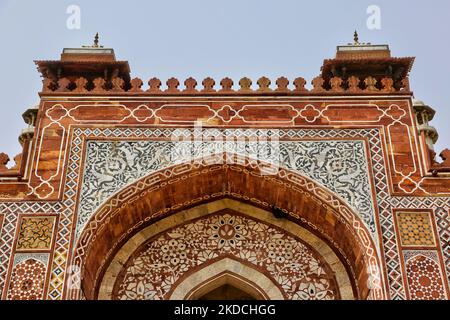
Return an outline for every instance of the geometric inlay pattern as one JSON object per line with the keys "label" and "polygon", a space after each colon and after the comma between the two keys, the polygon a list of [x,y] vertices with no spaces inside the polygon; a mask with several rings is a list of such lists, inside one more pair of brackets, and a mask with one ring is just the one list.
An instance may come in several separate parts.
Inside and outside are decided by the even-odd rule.
{"label": "geometric inlay pattern", "polygon": [[131,257],[122,269],[116,282],[113,298],[123,300],[138,299],[142,300],[167,299],[171,291],[181,279],[186,277],[189,273],[209,265],[213,261],[230,256],[239,261],[250,263],[252,267],[269,276],[276,283],[280,284],[285,298],[291,300],[332,300],[340,297],[333,273],[328,265],[318,253],[298,239],[269,225],[248,217],[232,214],[215,214],[169,230],[145,243],[133,253]]}
{"label": "geometric inlay pattern", "polygon": [[38,300],[42,299],[44,289],[46,270],[46,265],[41,261],[31,258],[16,265],[13,271],[8,292],[8,299],[13,300]]}
{"label": "geometric inlay pattern", "polygon": [[435,239],[431,222],[431,218],[429,212],[396,212],[398,228],[401,242],[402,246],[435,246]]}
{"label": "geometric inlay pattern", "polygon": [[10,259],[12,259],[12,248],[15,241],[15,236],[20,215],[30,215],[39,214],[43,212],[62,212],[62,206],[60,202],[51,203],[47,202],[38,202],[34,201],[32,202],[6,202],[0,203],[0,212],[2,212],[4,218],[2,232],[0,240],[0,288],[4,293],[2,297],[4,300],[6,297],[5,290],[7,287],[5,284],[6,276]]}
{"label": "geometric inlay pattern", "polygon": [[445,290],[438,261],[436,261],[438,257],[437,253],[432,251],[405,251],[404,254],[409,288],[410,294],[410,298],[414,300],[445,300],[446,298]]}
{"label": "geometric inlay pattern", "polygon": [[[55,255],[52,263],[51,276],[48,293],[48,299],[63,299],[63,288],[65,276],[68,269],[67,253],[73,239],[70,233],[76,202],[80,180],[79,173],[84,165],[81,160],[84,154],[84,142],[89,139],[111,139],[120,140],[124,139],[145,140],[170,139],[174,135],[179,136],[185,134],[192,137],[192,129],[182,129],[130,127],[119,128],[115,127],[103,128],[74,128],[71,142],[66,177],[65,200],[60,203],[15,202],[5,203],[0,203],[0,212],[5,213],[4,225],[2,237],[3,245],[0,246],[0,289],[5,282],[6,272],[14,237],[18,214],[34,214],[40,212],[54,212],[60,214],[61,220],[58,226],[58,235],[56,240]],[[367,140],[370,153],[372,173],[375,184],[376,200],[379,210],[379,218],[376,222],[382,235],[381,242],[383,246],[381,253],[386,262],[389,295],[391,299],[405,299],[406,297],[401,261],[397,245],[396,232],[392,213],[394,209],[404,210],[415,209],[432,209],[436,214],[437,229],[443,252],[445,274],[450,274],[450,218],[449,214],[450,204],[450,199],[445,197],[416,197],[390,196],[382,143],[382,136],[379,129],[366,129],[278,129],[280,139],[290,140],[295,139],[301,140],[306,139]],[[261,134],[266,136],[270,129],[208,129],[203,131],[211,136],[256,137]]]}
{"label": "geometric inlay pattern", "polygon": [[[395,299],[403,299],[407,297],[405,291],[409,281],[419,281],[419,277],[408,278],[402,271],[403,262],[400,258],[398,244],[405,246],[440,246],[430,242],[428,231],[424,230],[417,232],[414,226],[410,232],[406,226],[400,233],[400,224],[396,215],[392,215],[392,210],[427,209],[434,209],[436,225],[444,260],[443,281],[448,281],[446,274],[450,276],[450,218],[449,214],[450,202],[448,197],[413,197],[391,196],[386,175],[386,169],[388,165],[383,158],[383,144],[380,140],[383,136],[378,129],[373,128],[361,129],[327,129],[300,129],[280,130],[280,137],[305,139],[355,139],[366,138],[369,146],[372,172],[375,184],[376,205],[379,209],[379,218],[375,221],[382,236],[381,242],[383,247],[381,254],[386,262],[387,275],[390,298]],[[81,168],[84,149],[83,144],[85,138],[94,139],[137,139],[146,140],[155,137],[165,139],[170,137],[174,130],[165,128],[135,127],[122,127],[73,128],[73,140],[68,141],[70,149],[65,183],[64,201],[52,203],[31,201],[27,202],[6,202],[0,203],[0,220],[3,214],[3,225],[0,241],[0,289],[5,291],[3,298],[7,298],[8,285],[6,280],[12,276],[9,268],[10,260],[14,257],[13,250],[16,234],[21,226],[21,215],[41,214],[45,212],[53,212],[61,216],[61,221],[58,225],[55,254],[52,263],[51,280],[48,292],[48,298],[59,299],[63,298],[64,284],[69,263],[67,259],[71,256],[70,248],[73,238],[71,232],[76,226],[72,225],[78,193],[79,174],[83,169]],[[247,135],[246,130],[240,129],[219,130],[213,129],[213,135],[219,135],[223,132],[233,132],[233,135]],[[402,239],[396,239],[396,229],[393,223],[395,219],[398,234],[402,234]],[[316,176],[312,178],[325,186]],[[358,202],[352,203],[345,198],[354,208]],[[410,293],[410,298],[419,297]],[[259,132],[259,130],[248,130],[248,132]],[[16,243],[18,248],[23,244]],[[431,226],[435,222],[427,222]],[[409,265],[414,264],[409,260]]]}
{"label": "geometric inlay pattern", "polygon": [[54,225],[57,217],[46,216],[44,217],[22,217],[21,222],[19,228],[19,232],[17,246],[17,251],[49,250],[51,249],[53,234]]}

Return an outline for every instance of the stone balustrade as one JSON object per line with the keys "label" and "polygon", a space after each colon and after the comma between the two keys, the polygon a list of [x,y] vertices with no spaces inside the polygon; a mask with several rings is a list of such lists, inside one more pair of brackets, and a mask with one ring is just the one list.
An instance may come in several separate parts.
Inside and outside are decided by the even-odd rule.
{"label": "stone balustrade", "polygon": [[205,78],[200,84],[193,78],[189,78],[184,81],[184,86],[180,86],[180,81],[175,78],[171,78],[166,81],[166,87],[162,89],[162,81],[157,78],[153,78],[148,81],[148,87],[144,88],[143,79],[137,78],[127,81],[119,77],[115,77],[110,80],[101,77],[89,80],[83,77],[72,79],[64,77],[56,81],[48,78],[43,79],[43,93],[97,94],[118,94],[122,93],[160,95],[193,95],[197,94],[208,95],[258,95],[262,94],[285,95],[314,95],[331,94],[335,95],[344,94],[360,94],[364,95],[381,94],[410,93],[409,82],[408,78],[395,82],[391,77],[375,78],[370,76],[364,79],[353,76],[345,79],[338,77],[326,79],[319,76],[313,79],[311,89],[306,88],[307,81],[300,77],[295,79],[292,83],[285,77],[278,78],[273,86],[271,80],[266,77],[259,78],[254,86],[251,79],[244,77],[236,84],[229,78],[225,78],[218,82],[211,78]]}

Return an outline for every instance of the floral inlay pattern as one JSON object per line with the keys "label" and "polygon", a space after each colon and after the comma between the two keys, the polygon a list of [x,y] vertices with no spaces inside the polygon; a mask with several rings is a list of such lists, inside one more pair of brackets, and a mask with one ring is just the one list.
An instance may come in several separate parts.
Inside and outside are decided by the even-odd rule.
{"label": "floral inlay pattern", "polygon": [[294,171],[309,177],[338,194],[350,204],[361,217],[371,231],[375,234],[375,225],[368,170],[363,141],[336,140],[316,141],[274,141],[270,140],[256,141],[252,140],[232,141],[203,141],[196,142],[182,141],[88,141],[87,148],[86,161],[79,207],[77,230],[78,235],[95,210],[110,196],[124,187],[149,174],[168,167],[224,152],[242,155]]}
{"label": "floral inlay pattern", "polygon": [[251,264],[256,269],[271,277],[274,281],[280,285],[286,299],[311,300],[331,300],[339,297],[335,280],[327,263],[312,249],[298,239],[269,225],[244,216],[229,214],[214,214],[172,229],[152,239],[140,247],[131,257],[118,276],[113,295],[115,299],[129,300],[133,299],[152,300],[167,299],[182,277],[219,259],[230,256],[239,261],[244,261]]}

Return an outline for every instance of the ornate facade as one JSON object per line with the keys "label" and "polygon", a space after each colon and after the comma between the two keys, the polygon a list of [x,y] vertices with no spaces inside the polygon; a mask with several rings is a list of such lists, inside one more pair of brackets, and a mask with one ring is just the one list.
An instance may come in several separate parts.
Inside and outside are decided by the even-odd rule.
{"label": "ornate facade", "polygon": [[435,114],[432,108],[413,98],[408,79],[414,58],[392,58],[388,46],[365,45],[356,41],[354,45],[339,46],[335,59],[325,60],[319,76],[312,80],[311,90],[303,78],[289,80],[282,76],[273,83],[264,76],[255,82],[245,77],[235,84],[229,77],[218,81],[206,77],[200,84],[193,78],[185,79],[183,87],[175,77],[167,80],[165,87],[158,78],[149,79],[147,87],[140,78],[131,78],[128,62],[115,60],[114,50],[97,46],[64,50],[59,61],[35,61],[43,79],[40,105],[23,113],[28,126],[19,138],[24,152],[15,157],[15,166],[8,166],[9,157],[3,153],[0,158],[0,291],[2,299],[208,299],[223,298],[256,299],[449,299],[450,265],[450,150],[443,151],[438,160],[433,146],[439,135],[429,124]]}

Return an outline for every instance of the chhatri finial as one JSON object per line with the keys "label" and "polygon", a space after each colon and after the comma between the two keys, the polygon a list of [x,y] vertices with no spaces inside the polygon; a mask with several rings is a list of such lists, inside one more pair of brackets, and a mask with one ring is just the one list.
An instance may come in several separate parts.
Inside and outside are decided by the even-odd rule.
{"label": "chhatri finial", "polygon": [[93,47],[99,47],[99,36],[98,32],[97,32],[94,39],[94,43]]}
{"label": "chhatri finial", "polygon": [[355,29],[354,36],[354,43],[355,45],[359,45],[360,44],[359,40],[359,36],[357,31]]}
{"label": "chhatri finial", "polygon": [[99,33],[97,32],[94,38],[94,43],[92,45],[86,46],[81,46],[84,48],[103,48],[103,46],[99,45]]}

